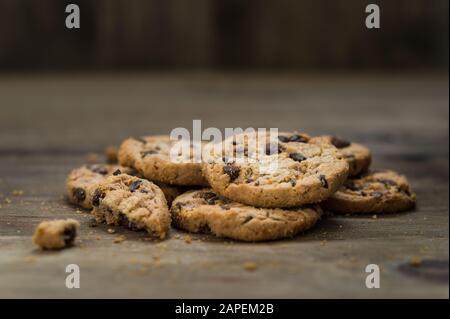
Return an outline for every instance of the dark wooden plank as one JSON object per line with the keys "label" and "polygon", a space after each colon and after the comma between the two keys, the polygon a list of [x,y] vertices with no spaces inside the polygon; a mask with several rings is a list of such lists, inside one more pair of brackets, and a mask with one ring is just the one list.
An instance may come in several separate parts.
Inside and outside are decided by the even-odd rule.
{"label": "dark wooden plank", "polygon": [[[0,282],[0,297],[308,297],[448,297],[448,281],[404,275],[397,267],[413,258],[448,261],[448,78],[438,76],[376,77],[287,77],[221,76],[180,74],[176,75],[153,75],[89,76],[59,76],[20,78],[0,78]],[[201,118],[206,126],[274,126],[283,129],[301,128],[312,133],[333,132],[365,143],[374,151],[374,166],[396,169],[409,177],[418,197],[418,206],[414,212],[386,216],[336,217],[323,220],[316,228],[292,240],[253,244],[232,242],[207,236],[194,235],[190,245],[183,240],[184,233],[173,229],[170,239],[160,243],[145,241],[146,235],[117,228],[117,234],[107,234],[107,226],[88,228],[89,214],[67,204],[63,197],[64,180],[70,169],[85,162],[87,152],[99,151],[129,135],[165,132],[176,126],[190,126],[193,118]],[[82,223],[79,246],[59,252],[43,253],[33,247],[30,236],[41,219],[75,217]],[[370,263],[379,264],[382,270],[381,289],[366,289],[364,267]],[[81,289],[65,289],[65,265],[76,262],[81,267]],[[245,271],[241,264],[252,260],[259,266],[255,272]],[[127,240],[119,245],[112,242],[118,234],[126,234]],[[13,190],[24,190],[23,196],[13,196]]]}

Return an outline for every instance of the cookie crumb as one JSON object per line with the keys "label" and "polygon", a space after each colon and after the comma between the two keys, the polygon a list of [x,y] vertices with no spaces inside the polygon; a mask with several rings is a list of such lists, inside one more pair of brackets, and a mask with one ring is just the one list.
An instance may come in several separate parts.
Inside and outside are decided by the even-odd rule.
{"label": "cookie crumb", "polygon": [[35,257],[31,256],[25,256],[24,258],[23,256],[23,261],[26,263],[31,263],[35,261]]}
{"label": "cookie crumb", "polygon": [[121,243],[126,240],[126,237],[124,235],[120,235],[116,237],[113,242],[116,243]]}
{"label": "cookie crumb", "polygon": [[108,230],[107,228],[107,232],[110,234],[114,234],[116,231],[113,229],[109,228]]}
{"label": "cookie crumb", "polygon": [[184,237],[184,241],[188,244],[190,244],[192,241],[192,237],[189,235],[185,235]]}
{"label": "cookie crumb", "polygon": [[155,245],[157,248],[164,250],[168,247],[167,246],[165,243],[159,243]]}
{"label": "cookie crumb", "polygon": [[64,219],[66,220],[61,220],[43,221],[37,226],[32,238],[33,243],[39,246],[43,249],[61,249],[73,245],[77,236],[77,231],[80,226],[79,222],[73,219]]}
{"label": "cookie crumb", "polygon": [[244,262],[242,265],[243,269],[247,271],[255,271],[257,268],[257,264],[255,262],[247,261],[249,262]]}
{"label": "cookie crumb", "polygon": [[22,190],[13,190],[12,193],[13,196],[20,196],[24,195],[24,191]]}
{"label": "cookie crumb", "polygon": [[418,257],[412,257],[409,262],[409,264],[413,267],[420,267],[422,264],[422,259]]}
{"label": "cookie crumb", "polygon": [[98,225],[98,224],[95,218],[93,218],[89,220],[88,226],[91,227],[97,227]]}
{"label": "cookie crumb", "polygon": [[105,150],[105,155],[107,163],[112,164],[114,164],[118,162],[118,151],[116,147],[114,146],[108,146]]}

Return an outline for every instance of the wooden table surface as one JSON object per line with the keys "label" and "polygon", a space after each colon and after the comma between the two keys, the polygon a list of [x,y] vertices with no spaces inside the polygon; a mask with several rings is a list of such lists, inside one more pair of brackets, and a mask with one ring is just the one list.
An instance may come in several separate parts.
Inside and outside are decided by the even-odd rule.
{"label": "wooden table surface", "polygon": [[[50,75],[0,75],[0,298],[32,297],[87,298],[109,297],[132,298],[196,297],[271,298],[339,297],[395,298],[400,297],[448,297],[449,214],[448,203],[448,128],[449,104],[448,75],[413,74],[399,75],[266,75],[230,74],[185,74]],[[63,196],[64,179],[70,170],[86,161],[86,155],[116,144],[128,136],[168,132],[177,126],[191,128],[193,119],[201,119],[204,127],[276,127],[282,130],[296,129],[314,134],[331,133],[366,144],[373,150],[373,167],[394,169],[408,176],[417,195],[418,205],[415,211],[383,216],[332,217],[323,220],[312,230],[291,240],[262,243],[241,243],[194,234],[192,243],[185,242],[182,231],[172,230],[169,239],[162,242],[147,241],[145,233],[136,233],[116,227],[88,227],[89,214],[66,203]],[[76,247],[56,252],[42,252],[31,244],[31,234],[41,220],[67,217],[78,219],[82,224]],[[365,266],[372,263],[379,265],[381,272],[380,289],[365,288]],[[65,266],[74,263],[80,266],[81,289],[65,288]],[[257,263],[256,271],[245,270],[242,264],[248,261]],[[122,243],[112,242],[119,233],[128,238]],[[107,228],[115,228],[116,234],[108,234]],[[411,259],[422,261],[414,266],[410,264]],[[24,191],[18,197],[15,190]]]}

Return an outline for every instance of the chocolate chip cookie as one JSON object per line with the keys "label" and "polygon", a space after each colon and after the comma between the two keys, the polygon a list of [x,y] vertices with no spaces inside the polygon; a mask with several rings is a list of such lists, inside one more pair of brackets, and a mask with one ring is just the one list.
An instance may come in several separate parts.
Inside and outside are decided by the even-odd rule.
{"label": "chocolate chip cookie", "polygon": [[371,172],[361,177],[353,179],[348,179],[344,186],[327,200],[323,202],[322,207],[337,213],[390,213],[402,211],[410,209],[415,205],[416,196],[411,190],[406,177],[389,170],[383,171]]}
{"label": "chocolate chip cookie", "polygon": [[[172,141],[169,136],[149,136],[137,139],[129,138],[123,142],[119,149],[119,164],[134,168],[144,177],[150,180],[165,183],[172,185],[197,185],[204,186],[208,184],[202,175],[201,168],[201,147],[188,141]],[[174,151],[175,142],[180,148]],[[181,151],[184,146],[186,151]],[[198,153],[198,158],[194,155]]]}
{"label": "chocolate chip cookie", "polygon": [[318,144],[323,143],[328,143],[333,145],[340,150],[344,157],[348,161],[349,167],[349,177],[356,176],[361,173],[366,171],[369,167],[371,162],[371,154],[370,150],[366,147],[360,144],[352,142],[334,136],[326,135],[311,138],[310,143],[314,143]]}
{"label": "chocolate chip cookie", "polygon": [[227,138],[223,142],[205,147],[203,172],[211,187],[220,195],[241,203],[258,207],[279,208],[294,207],[306,204],[319,202],[325,199],[335,192],[347,179],[349,167],[343,156],[333,145],[327,143],[311,144],[306,134],[290,133],[279,133],[271,134],[267,131],[245,134],[240,134]]}
{"label": "chocolate chip cookie", "polygon": [[[97,184],[104,180],[108,176],[121,174],[123,173],[134,176],[138,176],[137,171],[131,168],[118,165],[100,164],[95,164],[91,165],[85,165],[76,169],[72,170],[67,179],[66,184],[66,190],[68,201],[87,209],[92,209],[92,195],[96,188]],[[185,191],[183,187],[178,187],[156,182],[156,185],[161,188],[166,198],[168,205],[170,205],[173,199]]]}
{"label": "chocolate chip cookie", "polygon": [[68,200],[72,203],[87,209],[92,209],[92,196],[97,184],[104,180],[107,177],[111,175],[125,173],[133,175],[135,171],[131,169],[117,165],[99,164],[94,164],[90,165],[85,165],[71,171],[66,181],[66,191]]}
{"label": "chocolate chip cookie", "polygon": [[42,222],[38,225],[32,238],[33,243],[39,246],[44,249],[61,249],[71,245],[73,245],[77,234],[77,230],[80,226],[79,222],[73,219],[67,219],[65,220],[58,220],[46,221]]}
{"label": "chocolate chip cookie", "polygon": [[318,205],[311,206],[300,208],[294,208],[287,210],[279,209],[257,208],[238,203],[227,199],[220,196],[211,189],[204,189],[186,192],[174,200],[171,210],[172,218],[174,226],[191,232],[200,233],[211,233],[217,236],[229,238],[244,241],[259,241],[272,240],[291,237],[314,226],[315,223],[320,219],[322,212]]}
{"label": "chocolate chip cookie", "polygon": [[97,185],[92,197],[93,213],[98,223],[105,222],[111,225],[122,225],[133,230],[146,229],[151,235],[163,239],[169,231],[171,220],[165,197],[161,189],[151,182],[137,177],[124,174],[120,174],[116,176],[109,176]]}

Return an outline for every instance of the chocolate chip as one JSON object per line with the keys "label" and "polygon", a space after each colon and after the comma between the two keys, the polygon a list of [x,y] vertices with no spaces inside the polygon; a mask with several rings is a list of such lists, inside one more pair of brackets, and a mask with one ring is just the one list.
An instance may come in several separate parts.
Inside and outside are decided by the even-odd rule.
{"label": "chocolate chip", "polygon": [[199,197],[203,199],[207,202],[208,205],[214,205],[216,200],[220,199],[219,198],[214,192],[203,192],[199,194]]}
{"label": "chocolate chip", "polygon": [[211,230],[209,226],[210,225],[204,224],[200,226],[198,230],[199,233],[208,234],[212,233],[211,232]]}
{"label": "chocolate chip", "polygon": [[159,153],[155,150],[145,150],[147,151],[142,151],[141,154],[142,157],[144,157],[148,155],[153,155]]}
{"label": "chocolate chip", "polygon": [[406,189],[401,189],[400,191],[407,195],[407,196],[411,196],[411,193],[409,189],[408,188]]}
{"label": "chocolate chip", "polygon": [[101,165],[93,165],[89,166],[89,168],[91,171],[102,175],[106,175],[108,172],[107,168],[105,166]]}
{"label": "chocolate chip", "polygon": [[115,176],[122,174],[121,173],[120,169],[118,169],[114,171],[113,174]]}
{"label": "chocolate chip", "polygon": [[327,188],[328,188],[328,183],[325,177],[325,175],[319,175],[319,179],[321,183],[322,187]]}
{"label": "chocolate chip", "polygon": [[354,183],[355,182],[350,182],[345,186],[349,189],[353,191],[358,191],[362,190],[362,188]]}
{"label": "chocolate chip", "polygon": [[232,202],[233,201],[227,198],[222,198],[223,203],[227,204],[231,204]]}
{"label": "chocolate chip", "polygon": [[214,205],[215,203],[215,199],[213,198],[209,199],[206,200],[206,201],[208,205]]}
{"label": "chocolate chip", "polygon": [[73,243],[76,236],[76,228],[74,227],[69,227],[65,229],[64,230],[63,236],[65,244],[65,245],[69,245]]}
{"label": "chocolate chip", "polygon": [[129,185],[129,189],[131,192],[135,192],[138,188],[139,190],[140,185],[142,184],[142,180],[135,180],[137,181],[134,181]]}
{"label": "chocolate chip", "polygon": [[242,225],[243,225],[249,222],[253,219],[253,216],[249,216],[251,215],[248,216],[247,215],[242,223]]}
{"label": "chocolate chip", "polygon": [[376,192],[371,192],[369,195],[376,198],[381,198],[383,195],[383,193],[381,192],[374,191]]}
{"label": "chocolate chip", "polygon": [[293,187],[297,186],[296,185],[296,181],[292,179],[290,180],[289,181],[289,182],[292,186]]}
{"label": "chocolate chip", "polygon": [[177,211],[181,210],[182,207],[186,206],[186,204],[181,202],[177,202],[175,205],[176,210],[179,210]]}
{"label": "chocolate chip", "polygon": [[237,142],[233,140],[232,143],[232,145],[237,145]]}
{"label": "chocolate chip", "polygon": [[377,179],[377,181],[385,185],[386,186],[398,186],[396,182],[392,180],[388,179]]}
{"label": "chocolate chip", "polygon": [[101,191],[100,189],[96,189],[93,195],[92,204],[94,206],[98,207],[100,203],[100,199],[104,198],[106,194]]}
{"label": "chocolate chip", "polygon": [[279,141],[285,143],[289,142],[289,137],[281,135],[278,136]]}
{"label": "chocolate chip", "polygon": [[88,223],[88,226],[91,227],[97,227],[98,225],[97,220],[95,218],[91,218]]}
{"label": "chocolate chip", "polygon": [[331,139],[331,143],[337,148],[342,148],[350,146],[351,143],[348,141],[341,139],[337,137],[333,136]]}
{"label": "chocolate chip", "polygon": [[266,155],[272,155],[281,153],[282,149],[280,145],[277,143],[267,143],[265,147],[265,151]]}
{"label": "chocolate chip", "polygon": [[306,143],[307,141],[308,140],[304,137],[298,134],[295,134],[289,137],[289,142],[299,142]]}
{"label": "chocolate chip", "polygon": [[138,177],[136,176],[143,175],[141,174],[135,169],[128,169],[127,172],[128,175],[134,176]]}
{"label": "chocolate chip", "polygon": [[307,159],[306,157],[299,153],[291,153],[290,155],[289,153],[289,157],[293,160],[299,162],[303,161]]}
{"label": "chocolate chip", "polygon": [[86,196],[85,190],[81,188],[74,188],[72,193],[75,200],[79,203],[85,200]]}
{"label": "chocolate chip", "polygon": [[223,172],[229,176],[230,180],[230,182],[232,182],[239,177],[240,172],[240,168],[237,166],[233,164],[228,164],[223,167]]}
{"label": "chocolate chip", "polygon": [[137,225],[130,221],[129,220],[126,215],[120,215],[120,219],[119,221],[120,225],[121,225],[129,229],[135,231],[140,229],[137,226]]}

